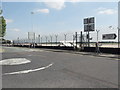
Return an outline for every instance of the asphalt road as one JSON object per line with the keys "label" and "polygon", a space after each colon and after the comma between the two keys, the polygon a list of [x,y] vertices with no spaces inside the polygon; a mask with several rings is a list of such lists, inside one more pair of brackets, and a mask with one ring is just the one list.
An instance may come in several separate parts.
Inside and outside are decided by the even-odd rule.
{"label": "asphalt road", "polygon": [[[105,57],[99,57],[88,55],[77,54],[62,52],[57,52],[49,51],[42,49],[29,49],[25,48],[7,47],[3,47],[4,51],[2,54],[2,60],[13,58],[25,58],[31,61],[31,63],[29,63],[18,65],[2,65],[2,87],[5,88],[117,88],[118,86],[118,60]],[[22,72],[24,73],[21,72],[26,70],[30,70],[30,72]],[[12,74],[12,72],[19,72],[21,73],[16,73]],[[38,69],[39,67],[39,71]]]}

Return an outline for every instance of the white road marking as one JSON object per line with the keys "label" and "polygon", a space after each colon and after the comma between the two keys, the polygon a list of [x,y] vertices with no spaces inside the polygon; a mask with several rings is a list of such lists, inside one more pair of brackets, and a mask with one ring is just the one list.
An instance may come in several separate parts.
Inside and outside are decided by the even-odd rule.
{"label": "white road marking", "polygon": [[45,50],[35,49],[29,49],[25,51],[32,52],[39,51],[43,51]]}
{"label": "white road marking", "polygon": [[120,59],[113,59],[111,60],[115,60],[119,61]]}
{"label": "white road marking", "polygon": [[91,57],[98,58],[102,58],[104,57],[96,56],[90,55],[92,56],[88,56]]}
{"label": "white road marking", "polygon": [[2,60],[0,61],[0,65],[17,65],[29,63],[32,61],[25,59],[27,58],[10,58],[12,59],[8,59]]}
{"label": "white road marking", "polygon": [[24,74],[34,72],[46,69],[52,66],[54,64],[52,63],[47,66],[35,69],[25,70],[16,72],[6,73],[2,75],[9,75],[20,74]]}
{"label": "white road marking", "polygon": [[33,55],[29,55],[27,56],[31,56]]}

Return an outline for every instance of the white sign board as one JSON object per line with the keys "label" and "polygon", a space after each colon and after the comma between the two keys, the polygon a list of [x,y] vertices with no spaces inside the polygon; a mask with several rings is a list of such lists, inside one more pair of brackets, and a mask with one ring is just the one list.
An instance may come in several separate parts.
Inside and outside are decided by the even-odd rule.
{"label": "white sign board", "polygon": [[116,39],[117,35],[115,34],[103,34],[102,38],[103,40],[112,39]]}
{"label": "white sign board", "polygon": [[93,23],[95,23],[94,19],[95,21],[94,17],[90,17],[92,18],[85,18],[84,21],[84,32],[93,31],[95,30],[95,24]]}

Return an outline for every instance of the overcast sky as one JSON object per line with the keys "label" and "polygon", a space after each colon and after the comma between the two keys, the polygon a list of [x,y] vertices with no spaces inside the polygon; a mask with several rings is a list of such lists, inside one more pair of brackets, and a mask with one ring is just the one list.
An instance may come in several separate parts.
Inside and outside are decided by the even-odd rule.
{"label": "overcast sky", "polygon": [[[42,36],[50,36],[50,35],[54,36],[54,34],[58,34],[62,40],[64,36],[64,32],[66,34],[68,34],[68,40],[70,40],[72,39],[72,35],[77,31],[79,33],[84,29],[83,20],[84,18],[93,16],[94,18],[95,16],[96,24],[96,29],[100,30],[99,34],[99,40],[102,41],[102,34],[115,33],[117,34],[118,20],[118,3],[116,2],[76,2],[73,0],[71,0],[75,2],[65,2],[64,0],[59,1],[61,2],[4,2],[2,3],[3,9],[3,14],[7,22],[7,30],[6,37],[4,38],[11,39],[15,39],[18,37],[27,38],[27,32],[31,32],[32,31],[36,32],[36,35],[40,34]],[[96,40],[96,32],[91,32],[91,35],[89,36],[93,37],[93,40]],[[34,12],[32,15],[31,12]],[[109,26],[112,26],[110,29]],[[33,28],[32,30],[32,26],[33,24]]]}

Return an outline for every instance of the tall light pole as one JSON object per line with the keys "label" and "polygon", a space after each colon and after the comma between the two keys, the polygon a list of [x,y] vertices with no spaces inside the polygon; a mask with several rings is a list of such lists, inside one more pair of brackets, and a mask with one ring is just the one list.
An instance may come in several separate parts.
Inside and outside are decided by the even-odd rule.
{"label": "tall light pole", "polygon": [[32,42],[35,49],[35,36],[33,23],[33,18],[34,12],[31,12],[31,19],[32,27],[33,37]]}
{"label": "tall light pole", "polygon": [[75,35],[73,35],[73,48],[74,46]]}
{"label": "tall light pole", "polygon": [[97,43],[98,41],[99,36],[98,35],[99,35],[99,31],[101,31],[96,29],[97,34]]}
{"label": "tall light pole", "polygon": [[33,30],[33,18],[34,12],[31,12],[31,16],[32,28],[32,32]]}
{"label": "tall light pole", "polygon": [[120,47],[120,28],[118,26],[118,50]]}
{"label": "tall light pole", "polygon": [[19,37],[17,39],[18,41],[18,45],[19,43]]}
{"label": "tall light pole", "polygon": [[57,45],[57,41],[58,35],[57,34],[55,35],[56,39],[56,47]]}
{"label": "tall light pole", "polygon": [[39,45],[40,43],[40,35],[38,35]]}
{"label": "tall light pole", "polygon": [[66,44],[66,40],[67,34],[64,34],[65,42]]}
{"label": "tall light pole", "polygon": [[42,36],[41,38],[41,46],[42,44]]}
{"label": "tall light pole", "polygon": [[46,47],[47,45],[47,36],[45,36],[46,40]]}
{"label": "tall light pole", "polygon": [[77,48],[77,34],[78,36],[77,32],[75,32],[76,44],[76,50]]}
{"label": "tall light pole", "polygon": [[119,50],[120,48],[120,27],[117,27],[118,33],[118,59],[120,59],[120,54],[119,56],[120,52]]}
{"label": "tall light pole", "polygon": [[50,35],[51,43],[51,47],[52,45],[52,35]]}
{"label": "tall light pole", "polygon": [[30,40],[29,31],[28,34],[28,42],[30,45]]}

